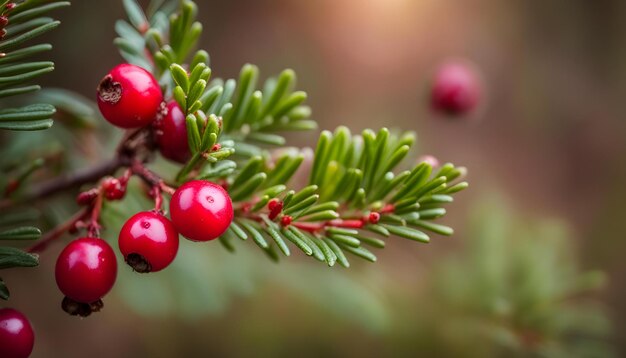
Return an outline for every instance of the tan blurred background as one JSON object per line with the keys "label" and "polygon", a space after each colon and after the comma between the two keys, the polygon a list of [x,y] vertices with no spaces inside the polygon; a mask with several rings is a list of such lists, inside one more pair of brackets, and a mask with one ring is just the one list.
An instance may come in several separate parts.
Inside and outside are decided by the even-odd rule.
{"label": "tan blurred background", "polygon": [[[584,268],[600,268],[609,272],[610,285],[601,293],[614,323],[614,341],[626,355],[626,292],[624,249],[626,228],[626,2],[569,0],[538,1],[346,0],[291,1],[283,0],[236,0],[227,1],[197,1],[205,31],[200,45],[210,53],[214,77],[235,78],[244,62],[256,63],[266,77],[290,66],[298,75],[298,87],[307,91],[314,116],[324,130],[345,124],[356,132],[364,128],[382,126],[418,130],[420,151],[469,168],[470,190],[459,195],[445,222],[454,226],[457,233],[452,239],[438,240],[426,247],[400,241],[381,253],[377,265],[357,264],[339,283],[326,268],[294,257],[277,266],[262,260],[252,261],[272,272],[235,295],[226,295],[210,314],[184,319],[174,313],[152,317],[139,314],[120,301],[123,294],[113,292],[102,314],[82,320],[63,317],[50,273],[57,248],[52,249],[38,272],[11,272],[4,281],[23,281],[13,286],[14,306],[28,310],[39,332],[34,357],[188,356],[196,355],[247,356],[253,352],[267,356],[298,354],[309,356],[369,356],[393,353],[385,326],[403,327],[378,309],[392,310],[398,303],[385,290],[395,284],[394,290],[412,298],[414,284],[440,256],[461,246],[468,217],[473,207],[492,191],[503,192],[518,211],[533,217],[558,217],[570,225]],[[57,14],[63,25],[51,35],[57,71],[44,79],[44,85],[64,87],[91,97],[102,74],[121,60],[113,44],[115,20],[124,16],[121,1],[74,1],[72,7]],[[488,97],[478,117],[471,120],[444,120],[429,113],[425,91],[434,66],[452,56],[471,60],[482,70]],[[362,322],[353,318],[363,313],[328,309],[310,299],[305,288],[286,287],[277,271],[300,269],[331,285],[356,285],[354,291],[366,290],[377,297]],[[231,255],[217,247],[222,260],[234,268],[259,252]],[[292,137],[291,144],[314,145],[314,135]],[[415,316],[428,307],[411,307]],[[368,327],[373,320],[378,326]]]}

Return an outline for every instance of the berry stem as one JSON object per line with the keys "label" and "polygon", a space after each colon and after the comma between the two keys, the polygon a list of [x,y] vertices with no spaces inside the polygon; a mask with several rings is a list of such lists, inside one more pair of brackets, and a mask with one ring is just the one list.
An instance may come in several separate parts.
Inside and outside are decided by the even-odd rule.
{"label": "berry stem", "polygon": [[66,221],[62,223],[53,229],[49,231],[34,245],[27,249],[27,252],[32,253],[39,253],[45,250],[48,246],[52,242],[60,237],[66,232],[70,230],[75,227],[77,223],[84,219],[85,217],[89,215],[91,208],[84,208],[76,213]]}
{"label": "berry stem", "polygon": [[175,192],[174,188],[166,184],[160,176],[152,171],[146,167],[139,161],[135,161],[130,168],[131,172],[136,175],[143,180],[148,184],[153,187],[158,187],[160,191],[167,193],[171,195]]}
{"label": "berry stem", "polygon": [[161,190],[160,186],[156,185],[152,187],[152,191],[155,202],[155,211],[157,212],[161,212],[162,208],[162,203],[163,199]]}
{"label": "berry stem", "polygon": [[237,216],[246,218],[257,221],[263,225],[264,221],[261,215],[265,215],[272,221],[280,222],[282,226],[287,226],[292,225],[298,229],[312,233],[319,233],[330,227],[334,227],[356,229],[360,229],[369,224],[375,224],[379,222],[381,215],[388,214],[392,214],[395,210],[394,204],[387,204],[379,211],[353,212],[355,211],[345,212],[338,210],[339,218],[331,220],[316,222],[297,221],[293,220],[291,216],[282,214],[282,203],[279,199],[274,199],[267,204],[268,212],[264,214],[254,212],[250,212],[249,208],[254,205],[254,201],[241,203],[239,207]]}
{"label": "berry stem", "polygon": [[103,177],[114,174],[118,170],[123,167],[129,167],[139,154],[149,146],[148,139],[150,134],[145,128],[128,130],[116,148],[116,156],[95,166],[76,171],[44,182],[33,190],[16,199],[7,199],[0,201],[0,209],[11,207],[20,203],[37,201],[67,190],[79,187],[84,184],[96,182]]}
{"label": "berry stem", "polygon": [[45,182],[30,192],[19,198],[19,201],[8,199],[0,201],[0,209],[12,206],[20,202],[29,202],[46,198],[60,192],[80,186],[86,183],[94,182],[107,175],[111,175],[120,168],[124,166],[128,163],[128,158],[124,156],[119,156],[93,167],[71,173],[65,176],[59,177]]}
{"label": "berry stem", "polygon": [[98,221],[99,221],[100,212],[102,207],[103,199],[103,195],[104,195],[101,189],[95,199],[93,207],[91,209],[90,217],[90,221],[87,228],[89,237],[94,237],[96,238],[100,236],[99,232],[101,227]]}

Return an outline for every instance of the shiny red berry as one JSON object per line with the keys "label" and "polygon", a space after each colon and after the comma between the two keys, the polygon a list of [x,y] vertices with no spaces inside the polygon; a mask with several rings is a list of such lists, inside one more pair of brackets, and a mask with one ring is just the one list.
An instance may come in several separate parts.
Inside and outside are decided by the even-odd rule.
{"label": "shiny red berry", "polygon": [[155,78],[147,71],[140,67],[129,64],[120,64],[111,70],[101,81],[97,89],[97,101],[100,110],[105,119],[114,125],[123,128],[138,128],[150,124],[155,118],[160,105],[163,99],[160,87]]}
{"label": "shiny red berry", "polygon": [[160,152],[165,158],[181,163],[187,162],[191,156],[191,152],[189,147],[185,115],[176,101],[170,101],[167,105],[162,115],[160,115],[154,123],[155,129],[155,138],[159,148]]}
{"label": "shiny red berry", "polygon": [[118,200],[124,197],[126,191],[124,185],[116,178],[110,177],[106,177],[102,183],[102,187],[105,197],[110,200]]}
{"label": "shiny red berry", "polygon": [[460,61],[450,61],[440,66],[435,75],[431,91],[431,103],[434,110],[450,115],[463,115],[467,114],[476,108],[479,102],[481,95],[481,86],[479,77],[471,65]]}
{"label": "shiny red berry", "polygon": [[154,212],[139,212],[126,221],[120,231],[119,238],[119,248],[126,261],[135,271],[143,273],[160,271],[169,265],[175,259],[179,245],[179,240],[178,233],[171,221],[162,215]]}
{"label": "shiny red berry", "polygon": [[227,192],[220,186],[212,182],[201,180],[193,180],[184,184],[175,191],[170,202],[170,213],[173,224],[183,236],[193,241],[207,241],[215,239],[225,232],[231,223],[233,218],[233,209],[231,200]]}
{"label": "shiny red berry", "polygon": [[91,303],[97,301],[109,292],[113,286],[117,275],[117,264],[115,254],[107,242],[98,238],[79,238],[69,243],[60,254],[56,263],[55,273],[57,285],[63,294],[73,300],[80,303]]}
{"label": "shiny red berry", "polygon": [[32,351],[34,343],[34,333],[30,323],[25,315],[15,309],[7,308],[2,308],[0,311],[0,356],[4,358],[25,358],[29,356]]}

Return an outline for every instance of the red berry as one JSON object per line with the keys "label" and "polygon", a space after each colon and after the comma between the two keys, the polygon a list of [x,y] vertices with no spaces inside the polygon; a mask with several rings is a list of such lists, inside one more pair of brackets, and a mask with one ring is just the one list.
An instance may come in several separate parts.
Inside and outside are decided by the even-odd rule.
{"label": "red berry", "polygon": [[117,264],[114,252],[107,242],[98,238],[79,238],[69,243],[60,254],[56,263],[55,273],[57,285],[63,294],[73,300],[80,303],[91,303],[97,301],[109,292],[115,282],[117,271]]}
{"label": "red berry", "polygon": [[121,182],[116,178],[110,177],[106,177],[102,183],[102,188],[104,192],[105,197],[110,200],[118,200],[123,198],[125,194],[125,189]]}
{"label": "red berry", "polygon": [[161,153],[165,158],[181,163],[185,163],[190,159],[191,155],[189,147],[185,115],[176,101],[171,101],[166,105],[163,115],[159,116],[154,123],[155,129],[155,138]]}
{"label": "red berry", "polygon": [[162,92],[156,79],[147,71],[140,67],[129,64],[121,64],[112,69],[101,81],[97,89],[97,99],[99,108],[105,119],[114,125],[123,128],[139,128],[147,125],[154,120],[162,100]]}
{"label": "red berry", "polygon": [[179,245],[179,240],[178,233],[171,221],[162,215],[154,212],[139,212],[126,221],[121,230],[119,236],[119,247],[121,252],[124,256],[125,260],[135,271],[143,273],[160,271],[169,265],[175,259]]}
{"label": "red berry", "polygon": [[432,109],[452,115],[465,115],[475,109],[481,96],[481,87],[479,77],[469,64],[460,61],[445,63],[437,70],[432,87],[431,97]]}
{"label": "red berry", "polygon": [[193,180],[184,184],[175,191],[170,202],[170,212],[172,221],[174,225],[183,236],[193,241],[209,241],[215,239],[225,232],[231,223],[233,218],[233,209],[231,200],[227,192],[220,186],[212,182],[201,180]]}
{"label": "red berry", "polygon": [[34,343],[34,333],[30,323],[25,315],[15,309],[7,308],[2,308],[0,311],[0,356],[4,358],[25,358],[29,356],[32,351]]}

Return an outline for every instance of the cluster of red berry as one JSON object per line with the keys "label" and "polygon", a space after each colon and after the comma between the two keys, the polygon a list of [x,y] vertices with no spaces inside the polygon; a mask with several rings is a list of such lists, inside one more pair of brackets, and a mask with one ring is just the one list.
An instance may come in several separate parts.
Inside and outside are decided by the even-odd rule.
{"label": "cluster of red berry", "polygon": [[[175,189],[168,187],[171,197],[169,209],[171,219],[167,218],[161,208],[161,187],[157,185],[150,191],[155,200],[155,210],[140,212],[129,218],[120,230],[118,244],[125,261],[137,272],[155,272],[166,268],[176,257],[179,245],[179,234],[192,241],[208,241],[218,238],[230,225],[233,218],[232,202],[224,187],[208,181],[192,180]],[[186,163],[191,157],[188,141],[185,113],[174,100],[164,101],[163,94],[157,81],[148,71],[130,64],[122,64],[109,71],[97,88],[97,103],[104,118],[115,126],[126,129],[146,128],[152,136],[152,140],[163,157],[179,163]],[[58,257],[55,271],[57,286],[65,296],[61,307],[72,315],[86,316],[101,309],[103,305],[101,298],[108,293],[115,283],[117,272],[116,256],[110,245],[99,237],[97,218],[102,200],[121,200],[125,195],[128,182],[133,172],[130,168],[119,178],[105,177],[98,187],[79,194],[77,202],[88,207],[92,218],[88,225],[79,226],[82,222],[77,220],[74,230],[80,227],[88,228],[88,235],[74,240],[67,245]],[[455,116],[463,116],[475,110],[482,94],[481,82],[476,72],[468,64],[452,61],[440,67],[435,75],[430,92],[432,108],[439,112]],[[3,357],[28,357],[33,348],[34,336],[32,328],[26,317],[15,309],[0,309],[0,351]],[[381,213],[373,212],[359,220],[340,220],[340,224],[330,221],[331,225],[359,228],[366,223],[377,223]],[[282,213],[283,203],[276,198],[268,202],[269,218],[275,220]],[[324,224],[299,223],[299,228],[312,231],[321,229]],[[292,224],[291,216],[285,215],[279,219],[283,227]],[[0,39],[7,23],[6,16],[0,16]],[[438,164],[435,158],[425,157],[434,167]],[[213,150],[219,150],[218,143]]]}
{"label": "cluster of red berry", "polygon": [[[136,271],[143,273],[160,271],[168,266],[176,257],[179,246],[179,233],[191,241],[209,241],[217,238],[228,228],[233,218],[233,209],[231,199],[223,187],[209,181],[193,180],[182,185],[173,192],[169,207],[171,220],[166,217],[160,207],[160,195],[155,210],[140,212],[129,218],[120,230],[118,244],[125,261]],[[98,87],[97,99],[100,110],[106,120],[119,127],[128,129],[141,128],[149,126],[160,151],[164,157],[180,162],[190,158],[184,113],[175,101],[165,104],[159,84],[148,71],[130,64],[123,64],[116,67],[105,76]],[[68,244],[57,259],[55,275],[59,289],[66,296],[62,305],[64,310],[73,315],[86,316],[102,308],[101,298],[108,293],[114,284],[117,272],[117,263],[113,250],[107,242],[99,238],[98,231],[92,221],[88,237],[79,238]],[[80,194],[77,201],[81,204],[93,206],[98,197],[117,201],[124,197],[131,170],[119,178],[106,177],[98,187]]]}

